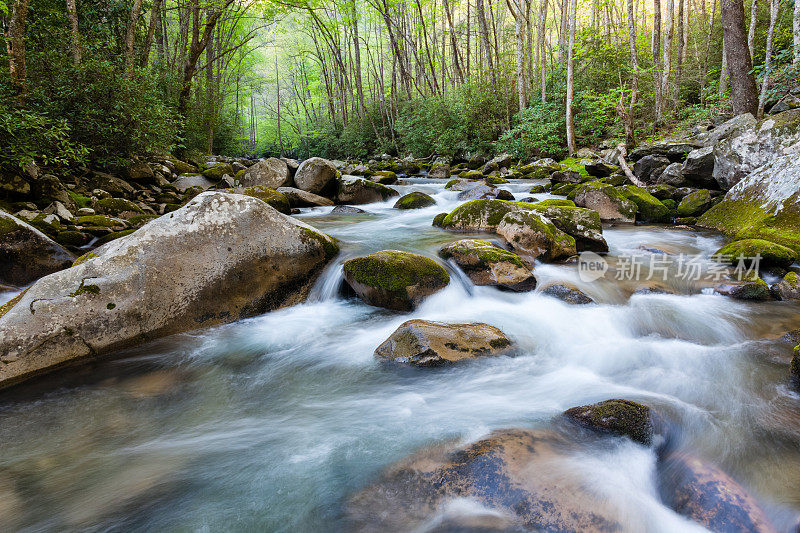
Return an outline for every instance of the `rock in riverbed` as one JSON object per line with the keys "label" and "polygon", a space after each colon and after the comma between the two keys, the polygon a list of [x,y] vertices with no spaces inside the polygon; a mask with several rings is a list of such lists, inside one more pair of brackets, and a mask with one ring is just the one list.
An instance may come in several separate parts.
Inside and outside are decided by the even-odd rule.
{"label": "rock in riverbed", "polygon": [[575,201],[576,205],[597,211],[602,221],[617,222],[634,222],[637,209],[637,205],[628,199],[612,186],[598,182],[590,182],[580,186],[575,195]]}
{"label": "rock in riverbed", "polygon": [[4,347],[4,358],[0,365],[0,388],[61,365],[174,333],[231,321],[298,301],[313,278],[339,250],[335,240],[302,223],[281,214],[260,200],[242,195],[204,192],[182,208],[150,222],[134,233],[114,241],[80,258],[73,267],[41,279],[0,313],[0,346]]}
{"label": "rock in riverbed", "polygon": [[375,351],[375,356],[382,359],[419,367],[438,366],[486,356],[496,356],[506,353],[511,349],[512,343],[498,328],[482,323],[452,324],[422,320],[411,320],[404,323],[385,341]]}
{"label": "rock in riverbed", "polygon": [[419,209],[432,206],[436,204],[436,201],[429,195],[419,191],[415,191],[399,198],[393,207],[397,209]]}
{"label": "rock in riverbed", "polygon": [[25,285],[41,277],[71,266],[74,257],[65,249],[38,230],[21,220],[0,210],[0,284],[19,286]]}
{"label": "rock in riverbed", "polygon": [[312,157],[302,162],[299,166],[295,174],[294,181],[299,189],[316,194],[322,194],[325,190],[329,188],[339,173],[333,163],[325,159],[317,157]]}
{"label": "rock in riverbed", "polygon": [[564,416],[584,426],[598,431],[611,433],[626,436],[636,442],[646,445],[651,444],[654,431],[654,426],[649,407],[632,401],[620,399],[611,399],[594,404],[571,408],[564,412]]}
{"label": "rock in riverbed", "polygon": [[418,305],[428,296],[442,289],[450,283],[450,277],[446,270],[435,261],[427,257],[412,253],[393,250],[386,250],[347,260],[343,266],[345,280],[361,299],[371,305],[404,311],[410,310]]}
{"label": "rock in riverbed", "polygon": [[463,239],[445,246],[440,250],[439,255],[445,259],[452,259],[456,264],[471,280],[476,285],[483,285],[496,286],[515,291],[524,291],[533,290],[536,286],[536,279],[531,269],[523,263],[518,255],[498,247],[487,241],[474,239]]}
{"label": "rock in riverbed", "polygon": [[564,259],[576,254],[575,239],[560,230],[548,219],[537,211],[518,211],[506,214],[501,221],[497,228],[496,232],[507,241],[517,253],[530,260],[541,257],[546,260],[553,260]]}

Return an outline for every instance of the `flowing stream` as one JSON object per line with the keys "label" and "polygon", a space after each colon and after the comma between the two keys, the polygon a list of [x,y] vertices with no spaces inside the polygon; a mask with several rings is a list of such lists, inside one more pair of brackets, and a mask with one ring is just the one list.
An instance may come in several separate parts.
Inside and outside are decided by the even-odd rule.
{"label": "flowing stream", "polygon": [[[606,279],[582,283],[575,264],[536,265],[539,285],[558,280],[573,282],[599,303],[575,307],[539,293],[513,293],[473,286],[461,275],[411,314],[377,309],[340,293],[342,260],[385,248],[412,251],[435,257],[440,246],[466,236],[431,227],[433,216],[461,204],[442,180],[416,179],[394,187],[403,194],[417,189],[435,196],[436,207],[398,212],[390,202],[361,206],[369,214],[333,215],[330,207],[304,210],[301,219],[341,240],[342,253],[321,275],[307,303],[217,328],[173,336],[0,395],[0,531],[334,531],[344,529],[343,505],[349,495],[368,485],[384,468],[425,445],[453,438],[468,441],[505,427],[548,428],[564,409],[610,398],[643,400],[671,417],[680,429],[679,446],[719,465],[751,491],[780,530],[788,530],[800,512],[800,399],[787,385],[791,345],[779,336],[800,326],[797,302],[748,303],[709,293],[712,283],[684,281],[673,268],[658,285],[676,294],[632,293],[654,282]],[[481,321],[497,326],[516,341],[519,354],[435,369],[400,369],[375,362],[372,351],[402,323],[412,317],[454,322]],[[655,453],[623,439],[611,439],[611,444],[571,458],[583,477],[625,515],[634,530],[667,532],[699,529],[661,504],[655,479]],[[641,225],[605,227],[613,272],[630,253],[646,256],[659,251],[708,257],[724,242],[720,236],[692,229]],[[519,199],[529,196],[530,180],[506,185]]]}

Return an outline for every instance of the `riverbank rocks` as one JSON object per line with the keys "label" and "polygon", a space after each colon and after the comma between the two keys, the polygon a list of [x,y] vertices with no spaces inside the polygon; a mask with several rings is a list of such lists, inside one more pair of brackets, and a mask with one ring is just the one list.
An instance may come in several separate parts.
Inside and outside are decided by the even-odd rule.
{"label": "riverbank rocks", "polygon": [[[423,531],[431,524],[452,501],[468,499],[513,526],[502,531],[611,531],[624,530],[614,509],[606,500],[592,492],[578,469],[568,467],[570,442],[554,432],[517,429],[507,429],[494,432],[484,439],[456,448],[443,444],[426,448],[386,470],[376,483],[353,496],[347,506],[348,530],[360,532],[405,531]],[[462,517],[450,516],[448,520],[458,522]],[[481,528],[457,531],[486,531]]]}
{"label": "riverbank rocks", "polygon": [[497,234],[503,237],[517,253],[530,260],[541,257],[546,260],[552,261],[567,258],[577,254],[574,238],[558,229],[552,222],[543,215],[535,211],[518,211],[506,214],[498,225],[496,230]]}
{"label": "riverbank rocks", "polygon": [[680,217],[691,217],[700,216],[712,206],[713,201],[709,190],[705,189],[701,189],[692,192],[683,197],[677,207],[676,213]]}
{"label": "riverbank rocks", "polygon": [[316,194],[323,195],[323,191],[327,189],[337,177],[338,173],[337,169],[331,161],[317,157],[312,157],[302,162],[295,173],[294,180],[297,188]]}
{"label": "riverbank rocks", "polygon": [[742,486],[717,467],[698,458],[684,453],[673,453],[666,456],[658,465],[660,490],[664,502],[678,513],[716,533],[743,531],[758,533],[773,533],[775,530],[758,504]]}
{"label": "riverbank rocks", "polygon": [[770,289],[774,297],[778,300],[800,300],[800,276],[795,272],[788,272],[781,280],[770,287]]}
{"label": "riverbank rocks", "polygon": [[598,212],[590,209],[566,206],[551,205],[546,201],[533,204],[533,208],[549,219],[556,227],[574,238],[577,251],[591,251],[599,253],[608,252],[608,246],[602,234],[602,223]]}
{"label": "riverbank rocks", "polygon": [[649,222],[664,222],[668,220],[670,216],[669,208],[645,189],[632,185],[626,185],[619,188],[619,191],[629,200],[635,203],[637,207],[637,211],[636,216],[637,220]]}
{"label": "riverbank rocks", "polygon": [[287,215],[291,212],[290,203],[286,197],[281,193],[275,190],[265,186],[252,186],[248,187],[240,187],[224,189],[220,189],[219,192],[228,193],[239,194],[259,199],[280,212]]}
{"label": "riverbank rocks", "polygon": [[334,205],[333,201],[325,197],[295,188],[291,187],[280,187],[276,190],[283,195],[288,200],[289,204],[292,208],[294,208],[328,206]]}
{"label": "riverbank rocks", "polygon": [[513,343],[497,328],[484,323],[453,324],[423,320],[411,320],[404,323],[385,341],[375,351],[375,356],[380,359],[422,367],[440,366],[480,357],[501,355],[509,352]]}
{"label": "riverbank rocks", "polygon": [[583,426],[594,430],[628,437],[632,440],[647,446],[651,444],[654,432],[654,426],[649,407],[633,401],[621,399],[612,399],[593,404],[571,408],[564,412],[563,416],[576,422]]}
{"label": "riverbank rocks", "polygon": [[740,257],[744,260],[745,264],[749,267],[752,260],[756,256],[760,257],[759,266],[774,266],[786,269],[798,259],[798,254],[791,249],[787,247],[761,239],[744,239],[729,243],[719,249],[712,255],[720,260],[724,260],[734,265],[738,264]]}
{"label": "riverbank rocks", "polygon": [[281,214],[260,200],[242,195],[215,192],[199,195],[182,208],[153,220],[135,232],[95,250],[76,260],[75,266],[42,278],[30,287],[0,318],[0,343],[5,349],[6,362],[0,364],[0,387],[10,385],[47,370],[91,356],[96,356],[162,336],[239,319],[299,301],[316,275],[338,252],[336,241],[306,225]]}
{"label": "riverbank rocks", "polygon": [[594,303],[594,300],[576,287],[567,283],[551,283],[542,288],[541,293],[558,299],[572,305],[584,305]]}
{"label": "riverbank rocks", "polygon": [[714,149],[714,165],[713,176],[722,190],[728,190],[757,168],[774,161],[777,157],[789,155],[800,159],[800,108],[771,116],[750,126],[737,130],[726,139],[717,144]]}
{"label": "riverbank rocks", "polygon": [[362,178],[351,176],[343,176],[339,182],[339,187],[336,197],[337,203],[348,204],[364,204],[378,202],[387,200],[392,197],[399,196],[397,191],[389,187]]}
{"label": "riverbank rocks", "polygon": [[760,301],[771,300],[773,296],[767,283],[757,276],[752,276],[741,281],[736,281],[729,283],[717,285],[713,290],[718,294],[731,297],[736,299]]}
{"label": "riverbank rocks", "polygon": [[527,291],[535,289],[537,282],[532,270],[522,261],[518,255],[498,247],[487,241],[474,239],[463,239],[445,246],[439,251],[440,258],[452,260],[470,279],[475,285],[484,286],[495,286],[514,291]]}
{"label": "riverbank rocks", "polygon": [[520,210],[531,209],[534,204],[487,199],[480,199],[467,202],[459,206],[442,219],[442,228],[464,231],[494,231],[502,219],[507,213]]}
{"label": "riverbank rocks", "polygon": [[785,155],[777,158],[756,170],[733,186],[725,195],[722,201],[714,206],[701,216],[696,224],[702,227],[716,229],[736,239],[758,238],[781,244],[800,253],[800,158],[796,155]]}
{"label": "riverbank rocks", "polygon": [[714,149],[713,145],[694,150],[688,154],[686,159],[683,164],[681,171],[682,176],[687,180],[705,187],[716,186],[716,181],[713,176],[715,160]]}
{"label": "riverbank rocks", "polygon": [[0,285],[21,286],[26,285],[41,277],[69,267],[74,259],[72,254],[40,231],[27,223],[15,217],[0,210]]}
{"label": "riverbank rocks", "polygon": [[293,182],[286,162],[276,158],[272,157],[267,159],[259,161],[245,170],[241,174],[237,174],[237,178],[241,185],[246,187],[251,186],[262,186],[274,189],[291,186]]}
{"label": "riverbank rocks", "polygon": [[369,305],[403,311],[412,310],[426,298],[447,286],[451,279],[446,270],[435,261],[427,257],[407,252],[392,250],[386,250],[347,260],[343,265],[345,280],[361,299]]}
{"label": "riverbank rocks", "polygon": [[623,196],[619,191],[612,186],[598,182],[590,182],[582,185],[577,189],[574,200],[576,205],[597,211],[602,221],[613,222],[625,222],[630,223],[634,222],[637,209],[637,205]]}
{"label": "riverbank rocks", "polygon": [[429,195],[419,191],[415,191],[399,198],[393,207],[397,209],[419,209],[432,206],[436,204],[436,201]]}

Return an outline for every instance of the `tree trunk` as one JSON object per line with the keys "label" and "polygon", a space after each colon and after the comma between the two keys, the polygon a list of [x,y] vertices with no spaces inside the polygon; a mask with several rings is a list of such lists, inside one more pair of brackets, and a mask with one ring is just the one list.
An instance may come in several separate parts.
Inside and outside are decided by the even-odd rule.
{"label": "tree trunk", "polygon": [[748,47],[751,57],[754,57],[755,32],[757,21],[757,12],[758,0],[752,0],[750,17],[750,21],[748,33]]}
{"label": "tree trunk", "polygon": [[752,70],[752,63],[747,44],[747,35],[744,23],[744,17],[743,0],[722,0],[721,6],[722,10],[723,31],[725,38],[725,49],[730,79],[734,112],[736,115],[747,113],[757,114],[758,106],[758,98],[756,86]]}
{"label": "tree trunk", "polygon": [[678,15],[677,38],[678,46],[676,58],[675,80],[673,98],[674,108],[677,113],[679,107],[680,95],[680,88],[682,75],[683,63],[685,55],[685,49],[686,43],[684,37],[687,30],[684,24],[684,0],[679,0],[678,7]]}
{"label": "tree trunk", "polygon": [[480,31],[482,47],[485,49],[484,53],[486,58],[493,88],[495,85],[495,75],[492,52],[492,47],[490,42],[488,25],[486,19],[483,0],[476,0],[476,8]]}
{"label": "tree trunk", "polygon": [[455,29],[453,22],[452,13],[448,0],[443,0],[443,8],[446,14],[446,17],[448,22],[453,59],[454,68],[460,82],[463,83],[464,79],[464,74],[461,65],[460,57]]}
{"label": "tree trunk", "polygon": [[545,51],[545,32],[547,12],[547,0],[540,0],[539,13],[539,18],[537,26],[538,49],[540,56],[540,74],[541,96],[541,100],[544,104],[546,100],[546,89],[547,63]]}
{"label": "tree trunk", "polygon": [[17,0],[13,6],[8,31],[8,37],[9,71],[12,84],[20,93],[25,93],[27,89],[25,36],[27,15],[28,11],[28,0]]}
{"label": "tree trunk", "polygon": [[569,19],[569,32],[567,56],[567,76],[566,99],[566,127],[568,151],[571,157],[576,151],[576,143],[574,127],[573,107],[574,89],[574,50],[577,16],[576,18],[577,5],[577,0],[570,0]]}
{"label": "tree trunk", "polygon": [[627,0],[629,43],[632,76],[631,83],[632,89],[629,107],[623,118],[625,129],[627,146],[631,147],[635,147],[635,131],[633,123],[638,94],[638,56],[636,44],[636,21],[634,5],[634,0]]}
{"label": "tree trunk", "polygon": [[653,27],[652,44],[653,66],[654,92],[655,122],[657,127],[661,122],[662,100],[661,58],[660,48],[661,38],[661,9],[660,0],[653,0]]}
{"label": "tree trunk", "polygon": [[794,4],[793,23],[793,35],[794,57],[794,64],[800,64],[800,1],[795,0]]}
{"label": "tree trunk", "polygon": [[79,66],[82,59],[82,54],[79,31],[76,4],[75,0],[66,0],[67,13],[70,25],[71,47],[71,52],[74,66]]}
{"label": "tree trunk", "polygon": [[131,9],[129,22],[127,28],[125,42],[125,70],[128,75],[132,72],[134,61],[134,48],[136,31],[142,4],[142,0],[134,0],[133,5]]}
{"label": "tree trunk", "polygon": [[[142,59],[141,63],[142,67],[146,67],[149,61],[149,57],[156,29],[159,19],[161,0],[154,0],[151,9],[151,13],[146,40],[142,53]],[[75,0],[67,0],[71,2]]]}
{"label": "tree trunk", "polygon": [[770,23],[767,36],[764,69],[764,75],[760,94],[758,104],[757,118],[762,119],[764,114],[765,101],[769,83],[769,79],[771,71],[771,67],[774,39],[774,33],[775,27],[778,17],[780,6],[780,0],[771,0],[770,5]]}
{"label": "tree trunk", "polygon": [[674,32],[674,4],[673,0],[667,0],[666,7],[666,22],[664,30],[663,68],[662,79],[661,102],[662,107],[658,115],[663,118],[664,110],[664,104],[668,99],[671,93],[669,83],[671,71],[671,66],[672,44]]}
{"label": "tree trunk", "polygon": [[276,86],[277,130],[278,137],[280,150],[280,157],[283,157],[284,153],[284,149],[282,137],[281,122],[281,114],[280,91],[280,82],[278,72],[278,64],[277,51],[276,49],[275,58],[275,72]]}
{"label": "tree trunk", "polygon": [[728,89],[729,74],[727,50],[726,39],[723,31],[722,54],[721,67],[719,85],[719,98],[722,99],[727,91]]}
{"label": "tree trunk", "polygon": [[363,119],[367,113],[364,98],[362,77],[361,74],[361,58],[360,45],[358,33],[358,10],[357,12],[355,1],[353,1],[351,15],[353,19],[353,33],[354,59],[354,72],[357,95],[360,111],[360,115]]}

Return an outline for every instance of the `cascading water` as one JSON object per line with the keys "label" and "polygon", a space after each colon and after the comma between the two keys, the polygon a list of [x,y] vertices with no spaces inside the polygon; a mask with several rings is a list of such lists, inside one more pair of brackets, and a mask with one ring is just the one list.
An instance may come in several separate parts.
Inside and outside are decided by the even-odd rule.
{"label": "cascading water", "polygon": [[[501,427],[549,428],[566,408],[612,398],[640,399],[668,414],[680,430],[677,446],[714,461],[751,490],[780,529],[787,530],[800,510],[800,407],[785,378],[790,346],[776,337],[797,326],[797,304],[784,302],[746,303],[700,291],[705,286],[680,279],[672,272],[657,284],[676,294],[632,293],[649,283],[612,279],[582,282],[574,264],[536,265],[538,282],[570,281],[595,299],[598,305],[572,306],[539,293],[515,293],[454,282],[409,314],[375,308],[341,294],[341,262],[349,257],[384,249],[406,250],[435,257],[440,246],[466,236],[496,240],[496,236],[455,234],[430,226],[434,215],[457,207],[457,192],[443,189],[444,180],[416,179],[396,188],[403,193],[419,190],[435,196],[436,207],[400,212],[389,202],[363,206],[367,214],[333,215],[330,207],[305,210],[300,219],[338,238],[343,248],[337,263],[325,270],[306,303],[225,326],[166,338],[74,372],[58,387],[4,395],[0,404],[0,523],[6,530],[196,530],[323,531],[344,529],[343,503],[388,465],[426,445],[448,439],[473,440]],[[570,456],[567,467],[616,509],[634,531],[700,530],[662,504],[657,491],[655,452],[622,439]],[[446,368],[401,370],[376,363],[372,351],[404,321],[413,318],[458,322],[483,321],[500,328],[517,342],[516,356],[481,359]],[[657,252],[709,256],[723,243],[720,237],[695,230],[649,226],[606,227],[610,267],[620,269],[622,256]],[[506,185],[521,200],[531,185],[529,181]]]}

